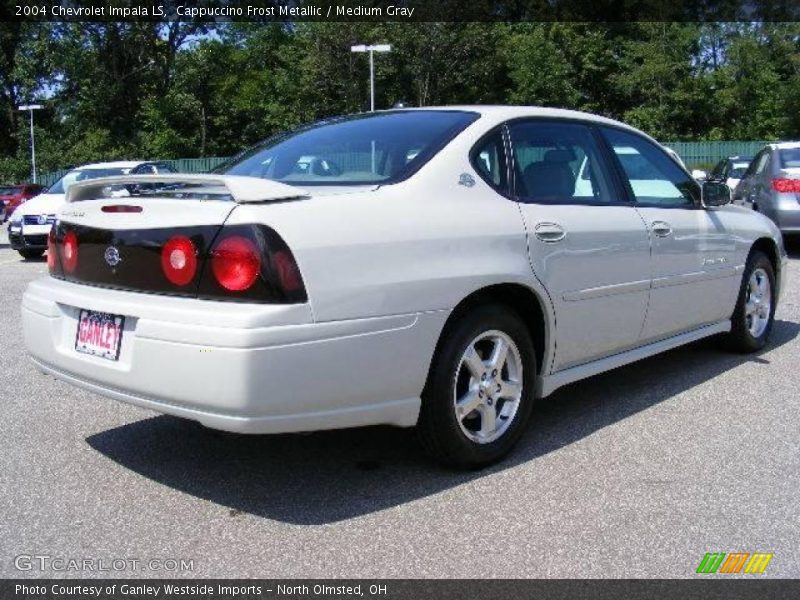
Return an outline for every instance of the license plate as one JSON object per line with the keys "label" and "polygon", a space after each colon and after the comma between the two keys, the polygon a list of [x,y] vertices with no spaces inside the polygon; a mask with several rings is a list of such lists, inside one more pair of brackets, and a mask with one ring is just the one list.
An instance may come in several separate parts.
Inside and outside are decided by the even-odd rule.
{"label": "license plate", "polygon": [[99,357],[113,361],[118,361],[124,326],[124,316],[88,310],[81,308],[76,332],[75,351]]}

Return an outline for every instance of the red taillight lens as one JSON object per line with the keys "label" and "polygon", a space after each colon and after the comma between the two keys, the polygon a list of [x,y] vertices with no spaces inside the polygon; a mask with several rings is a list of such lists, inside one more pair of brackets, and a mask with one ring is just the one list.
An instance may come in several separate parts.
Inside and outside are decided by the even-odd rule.
{"label": "red taillight lens", "polygon": [[197,254],[195,245],[189,238],[181,236],[177,236],[172,238],[163,246],[161,256],[161,264],[163,273],[168,280],[175,285],[180,286],[184,286],[190,283],[194,278],[197,271]]}
{"label": "red taillight lens", "polygon": [[219,285],[230,291],[244,291],[251,287],[256,280],[260,271],[261,263],[259,252],[255,244],[247,238],[240,236],[230,236],[217,245],[212,254],[212,271]]}
{"label": "red taillight lens", "polygon": [[284,251],[280,251],[273,255],[273,259],[279,282],[284,292],[295,292],[301,289],[303,285],[299,270],[293,256],[288,252]]}
{"label": "red taillight lens", "polygon": [[61,257],[64,270],[70,273],[74,272],[78,263],[78,242],[76,234],[72,231],[68,231],[64,236],[61,246]]}
{"label": "red taillight lens", "polygon": [[772,188],[779,193],[800,193],[800,179],[779,178],[771,180]]}
{"label": "red taillight lens", "polygon": [[56,240],[55,229],[53,226],[50,231],[48,236],[47,253],[47,263],[49,271],[52,273],[55,271],[56,265]]}

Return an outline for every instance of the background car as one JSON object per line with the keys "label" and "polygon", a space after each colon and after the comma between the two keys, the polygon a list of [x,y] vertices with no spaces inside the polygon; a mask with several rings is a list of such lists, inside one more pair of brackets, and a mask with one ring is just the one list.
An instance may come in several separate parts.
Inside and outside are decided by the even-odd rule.
{"label": "background car", "polygon": [[774,221],[784,235],[800,233],[800,142],[783,142],[768,145],[756,154],[733,193],[733,201],[737,204],[742,204],[764,214]]}
{"label": "background car", "polygon": [[731,156],[720,161],[714,168],[709,175],[709,179],[726,183],[733,193],[743,176],[753,159],[752,157],[736,156]]}
{"label": "background car", "polygon": [[[70,170],[44,193],[26,202],[17,209],[9,220],[9,240],[11,247],[27,259],[41,258],[47,247],[47,236],[55,219],[55,213],[64,202],[66,192],[72,184],[81,181],[102,177],[137,174],[175,173],[174,169],[167,163],[148,161],[119,161],[112,162],[89,164]],[[114,195],[126,195],[130,193],[122,185]]]}
{"label": "background car", "polygon": [[18,185],[0,185],[0,204],[2,204],[0,211],[4,212],[4,217],[0,219],[0,223],[10,218],[16,208],[22,203],[44,191],[46,187],[36,184],[20,184]]}

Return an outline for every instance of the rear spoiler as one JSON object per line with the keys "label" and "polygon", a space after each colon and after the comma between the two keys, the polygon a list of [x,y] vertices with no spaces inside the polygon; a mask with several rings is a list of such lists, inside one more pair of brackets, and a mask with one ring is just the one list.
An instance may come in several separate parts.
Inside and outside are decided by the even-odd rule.
{"label": "rear spoiler", "polygon": [[156,175],[143,175],[119,176],[98,178],[72,184],[68,189],[66,196],[66,202],[73,202],[114,197],[112,187],[141,185],[146,184],[147,188],[142,195],[158,197],[160,187],[168,197],[178,193],[199,194],[206,196],[228,196],[237,203],[253,203],[295,199],[310,196],[307,192],[301,189],[274,181],[255,177],[205,174],[170,174]]}

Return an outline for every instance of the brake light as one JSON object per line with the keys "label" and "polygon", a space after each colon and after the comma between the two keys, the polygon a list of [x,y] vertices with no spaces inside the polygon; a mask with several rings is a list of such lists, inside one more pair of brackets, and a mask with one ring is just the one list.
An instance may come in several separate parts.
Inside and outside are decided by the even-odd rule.
{"label": "brake light", "polygon": [[76,234],[72,231],[68,231],[64,236],[61,247],[61,257],[64,270],[70,273],[74,272],[77,267],[78,261],[78,242]]}
{"label": "brake light", "polygon": [[47,262],[48,268],[51,274],[55,273],[56,265],[56,240],[55,229],[56,228],[52,227],[48,235],[47,254]]}
{"label": "brake light", "polygon": [[213,275],[220,286],[230,291],[244,291],[250,288],[257,279],[261,265],[261,258],[257,247],[252,241],[242,236],[232,236],[226,238],[216,246],[211,258]]}
{"label": "brake light", "polygon": [[800,179],[779,178],[777,179],[772,179],[771,184],[774,190],[780,193],[800,193]]}
{"label": "brake light", "polygon": [[141,206],[133,205],[108,205],[101,207],[101,211],[107,213],[140,213],[144,210]]}
{"label": "brake light", "polygon": [[161,264],[163,273],[168,280],[175,285],[180,286],[184,286],[190,283],[194,278],[197,271],[197,253],[195,245],[189,238],[182,236],[177,236],[172,238],[163,246],[161,254]]}

